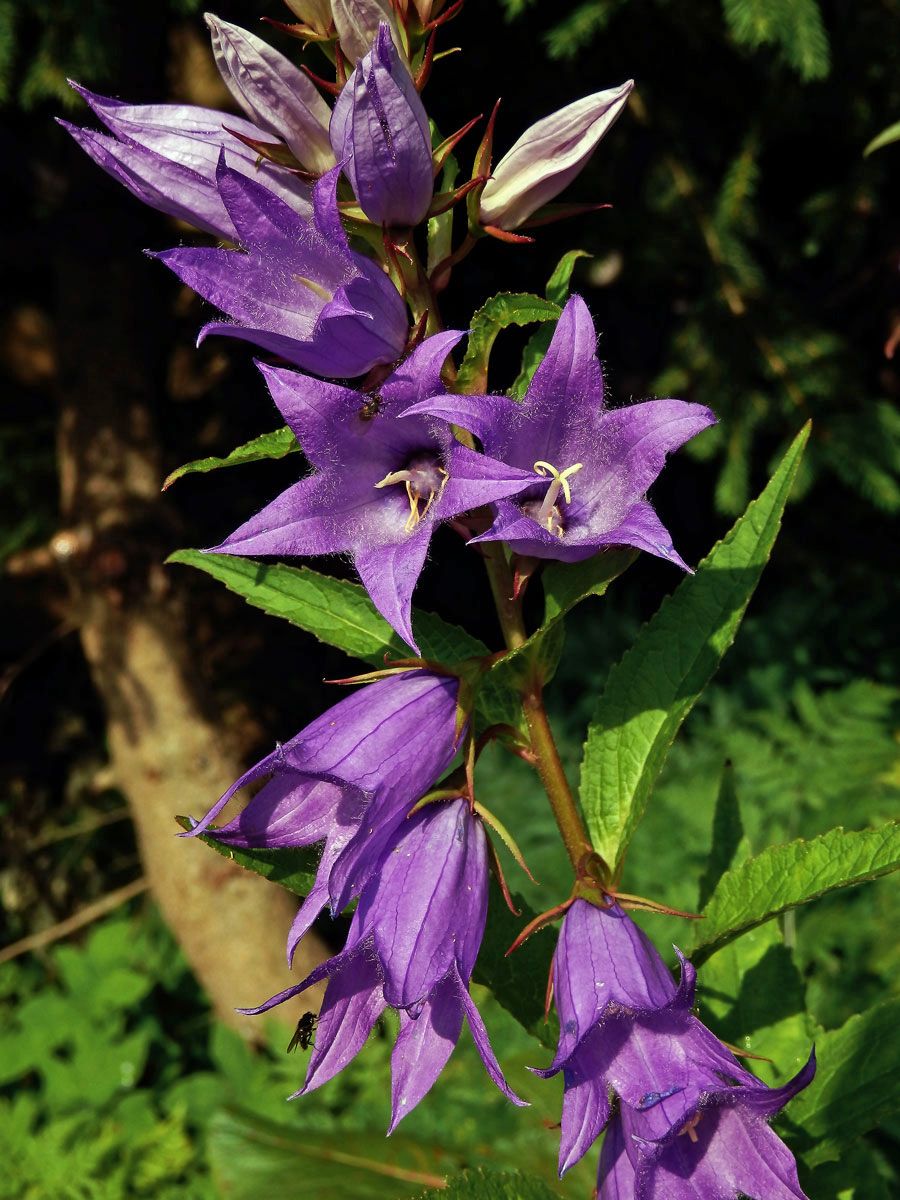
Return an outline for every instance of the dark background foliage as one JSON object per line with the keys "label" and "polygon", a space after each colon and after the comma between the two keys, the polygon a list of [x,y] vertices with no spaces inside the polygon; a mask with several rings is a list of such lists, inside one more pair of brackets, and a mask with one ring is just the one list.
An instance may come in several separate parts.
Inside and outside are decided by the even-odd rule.
{"label": "dark background foliage", "polygon": [[[631,888],[692,908],[723,761],[731,760],[752,847],[842,824],[852,828],[895,815],[899,795],[896,528],[900,509],[900,376],[889,350],[900,330],[899,146],[862,155],[869,141],[900,115],[900,5],[808,0],[471,0],[442,41],[464,49],[437,65],[425,102],[444,133],[502,98],[495,145],[499,155],[533,120],[583,94],[636,78],[636,98],[565,198],[611,203],[612,208],[537,230],[528,248],[486,241],[458,272],[446,294],[445,322],[465,329],[475,308],[500,289],[541,291],[559,255],[576,245],[589,252],[572,281],[594,311],[612,403],[668,394],[709,404],[721,422],[671,463],[652,495],[686,560],[696,562],[746,504],[801,423],[813,418],[811,443],[783,533],[735,649],[674,750],[629,863]],[[131,880],[141,869],[121,786],[105,774],[105,715],[82,652],[60,564],[58,495],[58,399],[68,377],[126,345],[152,388],[160,476],[186,460],[224,452],[279,422],[243,344],[192,344],[205,308],[143,254],[190,236],[100,174],[51,117],[91,123],[65,77],[128,100],[187,99],[220,107],[194,0],[138,7],[104,0],[0,0],[0,96],[4,103],[1,316],[5,400],[0,428],[0,551],[7,565],[2,594],[0,723],[7,750],[1,769],[3,943],[48,927]],[[239,1148],[265,1140],[258,1127],[207,1123],[252,1074],[257,1119],[283,1120],[284,1069],[211,1032],[201,996],[184,968],[171,965],[165,931],[143,909],[132,918],[155,974],[141,967],[114,920],[99,942],[2,967],[6,1044],[31,1045],[0,1078],[22,1181],[62,1196],[41,1172],[54,1148],[65,1158],[88,1128],[95,1145],[132,1146],[127,1186],[139,1195],[209,1195],[201,1148],[208,1128],[217,1180]],[[346,661],[176,566],[187,599],[193,669],[236,752],[247,758],[298,729],[323,706],[320,679],[346,674]],[[812,1013],[827,1028],[899,987],[896,890],[889,881],[818,905],[792,928]],[[211,545],[296,477],[296,458],[180,480],[167,503],[93,561],[97,586],[116,584],[125,606],[146,577],[132,565],[182,545]],[[593,687],[677,579],[669,567],[640,561],[597,606],[579,610],[555,687],[565,753],[575,771]],[[476,564],[448,530],[440,532],[417,599],[497,644]],[[386,1051],[381,1044],[361,1076],[310,1118],[313,1141],[384,1117],[377,1099]],[[64,335],[76,282],[80,304],[103,312],[109,269],[126,272],[132,302],[109,332],[78,345],[78,364]],[[457,1114],[462,1134],[422,1116],[415,1135],[448,1154],[442,1170],[465,1161],[465,1114],[476,1104],[461,1069],[441,1091],[441,1112]],[[40,1046],[65,1063],[107,1046],[112,1081],[87,1088],[85,1108],[39,1062]],[[897,1167],[897,1121],[860,1152],[872,1196]],[[539,879],[557,870],[545,817],[526,814],[520,838]],[[132,1194],[101,1187],[107,1163],[100,1151],[77,1159],[88,1196]],[[219,15],[254,29],[261,14],[289,20],[277,6],[234,0]],[[93,1008],[84,972],[116,969],[121,987]],[[491,1140],[483,1160],[517,1163],[522,1144],[507,1129]],[[520,346],[510,334],[495,356],[497,389],[512,381]],[[491,767],[500,797],[518,788],[514,763]],[[48,1152],[24,1154],[36,1129]],[[814,1194],[837,1194],[837,1175]],[[458,152],[465,168],[476,134]],[[552,1166],[552,1133],[540,1145]],[[590,1188],[588,1170],[570,1194]],[[285,53],[297,45],[272,32]]]}

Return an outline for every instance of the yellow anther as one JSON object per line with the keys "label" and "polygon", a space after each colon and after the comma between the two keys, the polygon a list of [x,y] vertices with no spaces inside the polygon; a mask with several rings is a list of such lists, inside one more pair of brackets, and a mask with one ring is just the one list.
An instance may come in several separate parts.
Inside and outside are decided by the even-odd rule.
{"label": "yellow anther", "polygon": [[551,464],[543,460],[538,460],[533,465],[533,469],[540,475],[551,475],[556,485],[554,500],[561,487],[566,502],[571,503],[571,493],[568,478],[582,469],[583,463],[577,463],[560,472]]}

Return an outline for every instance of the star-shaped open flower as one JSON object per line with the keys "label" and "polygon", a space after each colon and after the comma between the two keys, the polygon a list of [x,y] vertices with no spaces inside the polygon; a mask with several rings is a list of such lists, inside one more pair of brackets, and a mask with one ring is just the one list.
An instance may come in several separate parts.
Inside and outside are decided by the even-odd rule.
{"label": "star-shaped open flower", "polygon": [[496,519],[488,531],[472,541],[503,540],[520,554],[575,563],[610,545],[631,545],[687,568],[672,546],[671,538],[644,495],[664,466],[666,455],[716,420],[706,407],[673,399],[652,400],[617,410],[604,409],[602,372],[596,355],[596,334],[588,309],[580,296],[573,296],[563,309],[549,348],[521,403],[502,396],[448,396],[417,405],[413,411],[437,415],[466,428],[479,437],[487,454],[524,470],[533,470],[546,479],[496,503]]}
{"label": "star-shaped open flower", "polygon": [[411,624],[411,597],[436,523],[519,490],[535,478],[533,472],[511,467],[460,445],[445,422],[422,415],[404,416],[406,407],[444,392],[440,370],[452,346],[464,335],[450,330],[427,338],[380,386],[377,393],[366,394],[289,371],[260,365],[274,400],[316,471],[291,487],[212,550],[241,555],[306,555],[349,552],[376,608],[411,646],[415,646]]}

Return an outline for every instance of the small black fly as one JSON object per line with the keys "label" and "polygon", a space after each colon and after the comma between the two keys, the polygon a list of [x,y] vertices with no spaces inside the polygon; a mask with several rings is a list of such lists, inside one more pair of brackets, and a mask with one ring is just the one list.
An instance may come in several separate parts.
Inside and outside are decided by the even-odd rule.
{"label": "small black fly", "polygon": [[295,1031],[287,1047],[287,1053],[293,1052],[298,1046],[303,1050],[307,1050],[312,1044],[312,1039],[318,1020],[317,1014],[307,1011],[299,1020]]}

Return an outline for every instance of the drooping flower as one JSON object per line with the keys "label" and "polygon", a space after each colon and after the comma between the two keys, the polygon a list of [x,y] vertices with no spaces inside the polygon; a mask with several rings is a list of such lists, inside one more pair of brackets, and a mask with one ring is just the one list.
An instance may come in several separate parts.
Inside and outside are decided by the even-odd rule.
{"label": "drooping flower", "polygon": [[351,249],[340,221],[336,197],[338,167],[322,177],[314,188],[314,220],[306,221],[265,188],[226,166],[223,152],[215,173],[218,189],[242,249],[178,248],[156,254],[182,281],[234,318],[236,323],[210,322],[201,332],[199,341],[213,333],[249,340],[307,370],[330,377],[355,376],[400,356],[409,330],[405,306],[394,285],[374,262]]}
{"label": "drooping flower", "polygon": [[381,22],[369,52],[361,58],[335,103],[331,124],[331,140],[335,157],[342,162],[361,208],[373,223],[389,226],[412,226],[424,219],[432,198],[434,178],[428,117],[410,74],[401,63],[386,21]]}
{"label": "drooping flower", "polygon": [[260,138],[261,130],[243,118],[201,107],[175,104],[135,105],[100,96],[72,84],[114,136],[58,121],[99,166],[146,204],[226,240],[237,242],[240,238],[217,186],[216,170],[223,148],[227,149],[228,166],[263,185],[304,220],[313,220],[312,188],[286,169],[260,158],[237,134],[252,140]]}
{"label": "drooping flower", "polygon": [[[384,845],[415,804],[445,770],[456,753],[456,719],[459,679],[422,670],[391,676],[353,692],[243,774],[185,836],[207,833],[227,845],[255,848],[301,847],[325,842],[316,879],[293,924],[288,941],[288,962],[298,942],[327,902],[335,915],[363,888]],[[272,776],[238,816],[217,830],[208,828],[238,790],[268,774]],[[334,868],[351,854],[348,870]]]}
{"label": "drooping flower", "polygon": [[406,642],[415,647],[411,623],[411,596],[424,562],[433,530],[438,522],[517,490],[535,475],[507,466],[457,443],[445,422],[403,414],[408,405],[442,393],[441,368],[452,346],[464,335],[449,330],[426,339],[380,386],[377,394],[366,394],[277,368],[261,366],[276,405],[295,434],[316,472],[293,485],[213,550],[240,555],[302,555],[349,552],[375,606]]}
{"label": "drooping flower", "polygon": [[335,161],[328,134],[331,111],[310,78],[296,67],[289,59],[252,33],[207,12],[205,19],[211,33],[213,51],[217,67],[230,93],[259,129],[283,140],[303,167],[316,175],[333,168]]}
{"label": "drooping flower", "polygon": [[580,172],[598,144],[624,109],[634,82],[630,80],[622,85],[587,96],[542,119],[528,129],[498,163],[482,192],[479,215],[482,224],[512,231],[565,188]]}
{"label": "drooping flower", "polygon": [[644,495],[663,468],[666,455],[716,420],[706,407],[673,399],[652,400],[615,410],[604,409],[602,372],[596,355],[596,334],[588,309],[580,296],[572,296],[563,310],[549,348],[521,403],[501,396],[445,396],[418,404],[411,412],[428,412],[465,427],[481,439],[486,454],[525,470],[530,469],[547,479],[496,503],[496,519],[488,531],[472,541],[503,540],[521,555],[577,562],[610,545],[631,545],[688,569],[673,547],[670,536]]}
{"label": "drooping flower", "polygon": [[252,1014],[265,1012],[327,977],[328,982],[304,1086],[295,1095],[305,1094],[333,1078],[360,1050],[378,1018],[388,1005],[398,1010],[401,1028],[392,1054],[392,1131],[432,1086],[457,1042],[465,1016],[489,1076],[513,1103],[523,1104],[507,1085],[468,987],[485,926],[488,890],[487,845],[483,827],[464,799],[424,806],[404,822],[381,856],[359,900],[344,949],[312,972],[306,979],[256,1008],[239,1010]]}
{"label": "drooping flower", "polygon": [[[610,1121],[600,1158],[598,1198],[612,1200],[636,1197],[657,1200],[734,1200],[738,1190],[756,1200],[803,1200],[792,1155],[765,1122],[811,1081],[815,1068],[814,1057],[785,1087],[770,1089],[742,1066],[734,1056],[692,1013],[696,975],[692,965],[681,957],[681,981],[677,988],[656,950],[617,904],[604,910],[577,899],[567,911],[553,963],[554,990],[560,1019],[560,1042],[551,1067],[536,1073],[546,1078],[562,1070],[565,1082],[559,1166],[561,1175],[583,1156]],[[610,1091],[617,1097],[618,1108],[612,1109]]]}

